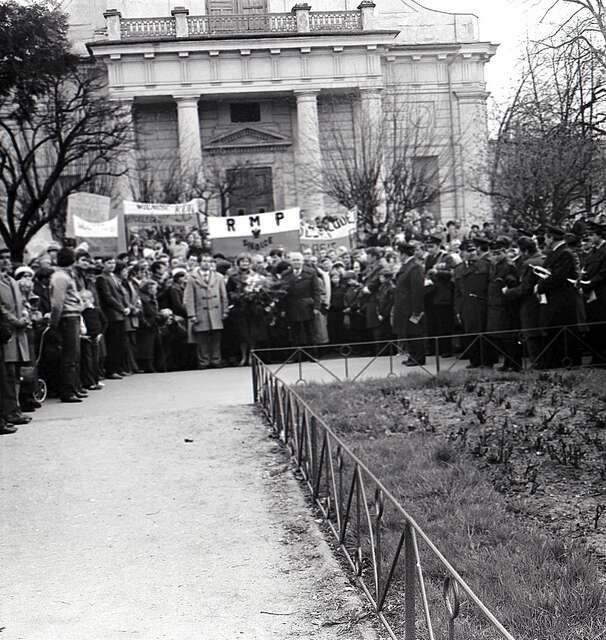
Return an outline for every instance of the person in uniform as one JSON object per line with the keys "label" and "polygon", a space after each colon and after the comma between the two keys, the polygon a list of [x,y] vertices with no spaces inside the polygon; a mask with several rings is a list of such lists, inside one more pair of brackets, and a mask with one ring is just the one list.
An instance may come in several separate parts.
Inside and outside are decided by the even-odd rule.
{"label": "person in uniform", "polygon": [[496,364],[501,352],[504,356],[504,361],[501,371],[521,370],[521,355],[517,348],[517,333],[513,333],[518,328],[518,320],[515,307],[504,295],[503,288],[517,286],[517,274],[515,266],[511,263],[507,255],[507,251],[510,247],[510,240],[505,237],[500,237],[491,244],[491,251],[488,287],[486,333],[494,332],[499,335],[490,336],[490,340],[494,346],[488,345],[486,352],[486,364]]}
{"label": "person in uniform", "polygon": [[[441,248],[441,239],[437,236],[430,236],[427,247],[428,254],[425,260],[425,311],[427,319],[428,336],[440,336],[439,345],[440,356],[449,358],[452,354],[452,340],[451,336],[454,332],[454,297],[453,270],[455,265],[449,254]],[[435,345],[430,343],[427,350],[431,355],[435,350]]]}
{"label": "person in uniform", "polygon": [[[582,287],[585,299],[586,319],[589,324],[606,322],[606,226],[591,222],[588,226],[588,239],[592,246],[591,252],[585,257],[582,278]],[[606,365],[606,326],[602,325],[589,326],[589,342],[592,352],[592,364]]]}
{"label": "person in uniform", "polygon": [[408,358],[405,362],[406,366],[416,366],[425,364],[425,347],[426,325],[424,301],[425,291],[425,279],[422,267],[415,258],[416,245],[404,242],[400,244],[398,248],[402,258],[402,265],[396,276],[392,314],[392,329],[398,340],[406,341],[404,345],[408,353]]}
{"label": "person in uniform", "polygon": [[545,366],[549,368],[557,367],[571,363],[568,345],[570,338],[557,327],[578,325],[578,310],[576,284],[579,277],[576,258],[565,242],[565,233],[563,229],[552,225],[547,225],[545,231],[545,247],[547,255],[543,266],[545,270],[545,277],[539,280],[534,290],[540,297],[540,325],[547,328],[555,327],[546,331],[546,341]]}
{"label": "person in uniform", "polygon": [[535,240],[529,237],[522,237],[517,240],[521,256],[521,262],[518,273],[519,283],[515,286],[504,285],[502,292],[506,301],[511,304],[517,303],[519,314],[519,324],[522,334],[522,341],[526,348],[526,354],[530,361],[531,367],[541,368],[540,356],[542,347],[542,336],[539,330],[540,324],[540,309],[539,300],[534,290],[539,279],[533,267],[542,267],[545,258],[539,251]]}
{"label": "person in uniform", "polygon": [[486,331],[488,287],[490,264],[487,257],[489,242],[479,237],[472,242],[468,241],[461,245],[461,250],[463,254],[463,261],[455,270],[455,311],[458,321],[463,327],[465,333],[469,335],[470,345],[465,350],[470,361],[468,368],[475,368],[485,365],[484,358],[485,345],[478,341],[473,342],[476,335]]}

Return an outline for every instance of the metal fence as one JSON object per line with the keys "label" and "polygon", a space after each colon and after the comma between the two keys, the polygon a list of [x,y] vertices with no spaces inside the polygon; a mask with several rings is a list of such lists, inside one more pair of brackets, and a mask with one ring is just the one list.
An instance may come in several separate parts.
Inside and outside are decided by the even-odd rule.
{"label": "metal fence", "polygon": [[[602,322],[486,333],[449,335],[382,341],[261,349],[254,352],[261,363],[274,366],[273,371],[275,376],[286,370],[296,369],[294,384],[322,380],[317,377],[319,372],[324,372],[329,381],[356,381],[366,377],[394,377],[402,373],[405,364],[434,377],[464,368],[468,360],[468,368],[491,367],[500,363],[508,370],[524,372],[557,368],[578,369],[588,367],[602,367],[606,365],[606,323]],[[417,355],[421,346],[421,353],[428,353],[422,359]],[[315,371],[310,368],[308,364],[314,365]]]}
{"label": "metal fence", "polygon": [[354,573],[358,582],[379,618],[393,639],[439,638],[444,637],[461,640],[502,638],[513,640],[512,636],[483,603],[420,527],[378,479],[352,451],[304,401],[293,387],[281,380],[255,352],[252,361],[254,398],[263,411],[276,434],[288,449],[304,482],[334,537],[338,548]]}

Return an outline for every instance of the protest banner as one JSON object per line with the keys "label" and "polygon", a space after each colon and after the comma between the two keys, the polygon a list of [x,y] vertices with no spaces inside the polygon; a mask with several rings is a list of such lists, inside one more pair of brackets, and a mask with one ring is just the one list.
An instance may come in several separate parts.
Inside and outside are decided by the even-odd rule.
{"label": "protest banner", "polygon": [[318,227],[303,224],[301,228],[301,248],[311,248],[316,256],[320,250],[327,250],[336,249],[340,246],[344,246],[349,250],[355,248],[357,240],[357,217],[355,211],[351,211],[338,217],[333,217],[322,221],[322,226]]}
{"label": "protest banner", "polygon": [[46,224],[34,235],[28,243],[26,248],[28,259],[36,258],[43,254],[54,240],[49,225]]}
{"label": "protest banner", "polygon": [[118,229],[119,218],[115,217],[109,220],[100,222],[93,222],[83,219],[78,216],[73,216],[74,236],[78,243],[87,242],[91,255],[116,255],[119,251],[118,239],[119,235]]}
{"label": "protest banner", "polygon": [[267,254],[273,249],[282,248],[287,251],[300,251],[300,208],[292,208],[279,211],[231,217],[208,217],[208,229],[214,253],[220,253],[228,257],[234,257],[243,252]]}
{"label": "protest banner", "polygon": [[123,208],[124,222],[128,246],[135,238],[144,242],[148,241],[159,242],[168,246],[171,234],[180,233],[184,239],[192,232],[200,232],[203,224],[205,224],[205,216],[203,212],[203,200],[195,199],[188,202],[179,204],[147,203],[142,203],[131,201],[123,201]]}
{"label": "protest banner", "polygon": [[111,198],[106,196],[96,194],[81,192],[78,192],[68,195],[66,226],[66,237],[75,237],[74,220],[74,216],[86,221],[93,222],[104,222],[108,220],[112,217],[111,208]]}

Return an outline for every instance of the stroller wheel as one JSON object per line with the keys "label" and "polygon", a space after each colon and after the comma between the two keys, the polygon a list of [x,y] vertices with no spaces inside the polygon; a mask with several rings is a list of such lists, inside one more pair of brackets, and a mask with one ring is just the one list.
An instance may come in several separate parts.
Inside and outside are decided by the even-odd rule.
{"label": "stroller wheel", "polygon": [[41,403],[45,401],[47,397],[48,393],[47,385],[44,379],[38,379],[37,388],[33,395],[35,400]]}

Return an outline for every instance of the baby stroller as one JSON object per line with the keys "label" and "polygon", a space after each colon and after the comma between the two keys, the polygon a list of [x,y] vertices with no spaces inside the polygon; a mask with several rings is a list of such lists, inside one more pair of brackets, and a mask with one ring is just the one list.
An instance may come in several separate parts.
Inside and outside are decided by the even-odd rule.
{"label": "baby stroller", "polygon": [[35,362],[30,366],[21,368],[20,374],[22,387],[26,386],[30,387],[31,398],[41,403],[47,399],[48,393],[48,386],[46,380],[40,374],[40,364],[44,351],[45,339],[50,329],[47,323],[40,335]]}

